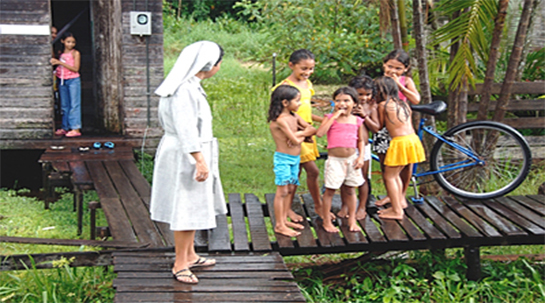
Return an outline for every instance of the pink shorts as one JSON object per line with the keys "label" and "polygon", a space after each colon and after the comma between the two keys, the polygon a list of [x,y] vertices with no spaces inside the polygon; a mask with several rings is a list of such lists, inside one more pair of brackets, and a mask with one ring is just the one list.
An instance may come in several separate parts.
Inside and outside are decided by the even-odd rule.
{"label": "pink shorts", "polygon": [[329,156],[325,163],[325,187],[331,189],[338,189],[344,184],[348,186],[354,187],[358,187],[364,183],[364,180],[360,169],[354,169],[354,163],[358,157],[356,152],[352,156],[344,158]]}

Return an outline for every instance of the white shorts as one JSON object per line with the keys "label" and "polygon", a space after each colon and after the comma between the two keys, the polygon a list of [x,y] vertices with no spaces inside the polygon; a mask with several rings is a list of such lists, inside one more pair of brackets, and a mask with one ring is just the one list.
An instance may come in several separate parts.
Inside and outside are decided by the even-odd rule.
{"label": "white shorts", "polygon": [[325,163],[325,187],[331,189],[338,189],[344,184],[348,186],[354,187],[358,187],[364,183],[364,180],[360,169],[354,169],[354,163],[358,156],[356,152],[352,156],[344,158],[329,156]]}
{"label": "white shorts", "polygon": [[372,156],[371,155],[371,144],[367,144],[364,149],[365,151],[364,157],[364,161],[366,161],[371,160]]}

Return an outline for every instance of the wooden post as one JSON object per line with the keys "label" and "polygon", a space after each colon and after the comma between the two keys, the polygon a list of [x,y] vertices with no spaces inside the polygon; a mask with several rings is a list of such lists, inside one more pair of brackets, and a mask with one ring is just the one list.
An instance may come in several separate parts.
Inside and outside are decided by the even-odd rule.
{"label": "wooden post", "polygon": [[468,280],[475,281],[479,280],[481,277],[480,253],[480,247],[476,246],[465,246],[464,249],[465,260],[467,267],[466,276]]}
{"label": "wooden post", "polygon": [[89,201],[90,217],[90,239],[93,240],[96,238],[96,209],[101,206],[98,205],[100,205],[99,203],[95,201],[91,201],[90,203]]}

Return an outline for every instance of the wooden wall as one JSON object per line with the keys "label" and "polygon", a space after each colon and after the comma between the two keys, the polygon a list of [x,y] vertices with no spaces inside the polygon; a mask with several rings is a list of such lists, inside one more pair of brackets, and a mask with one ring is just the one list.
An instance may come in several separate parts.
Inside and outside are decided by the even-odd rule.
{"label": "wooden wall", "polygon": [[[53,127],[52,68],[49,62],[52,52],[50,41],[50,35],[22,35],[0,34],[0,148],[16,147],[11,140],[16,139],[42,139],[51,138],[53,134]],[[49,0],[0,0],[0,23],[14,25],[34,25],[49,26],[51,18],[49,11],[50,4]]]}
{"label": "wooden wall", "polygon": [[[148,122],[148,108],[146,57],[146,39],[148,39],[149,61],[150,127],[147,131],[145,146],[155,148],[162,134],[162,130],[159,125],[157,111],[159,97],[153,93],[162,81],[164,76],[163,61],[163,32],[162,9],[162,0],[122,0],[122,18],[123,22],[122,35],[122,57],[124,88],[123,94],[124,120],[124,132],[125,136],[140,138],[144,136]],[[148,37],[130,36],[130,11],[152,11],[152,35]]]}

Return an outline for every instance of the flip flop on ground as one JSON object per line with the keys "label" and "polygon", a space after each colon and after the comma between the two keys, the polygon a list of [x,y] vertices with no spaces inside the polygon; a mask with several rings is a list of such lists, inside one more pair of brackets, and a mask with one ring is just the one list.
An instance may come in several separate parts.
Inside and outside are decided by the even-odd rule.
{"label": "flip flop on ground", "polygon": [[214,259],[209,259],[202,257],[198,257],[200,258],[196,261],[190,264],[189,263],[189,268],[202,267],[212,266],[216,264],[216,260]]}
{"label": "flip flop on ground", "polygon": [[197,278],[189,269],[190,268],[186,268],[174,273],[173,274],[173,278],[177,280],[179,282],[187,284],[196,284],[199,282]]}

